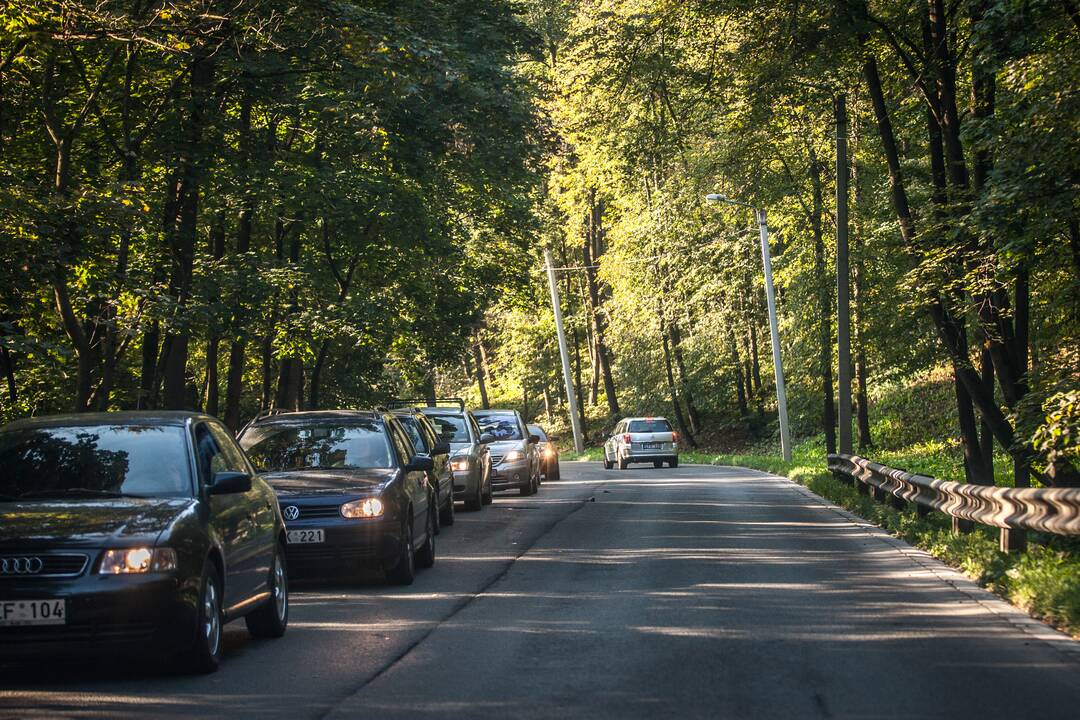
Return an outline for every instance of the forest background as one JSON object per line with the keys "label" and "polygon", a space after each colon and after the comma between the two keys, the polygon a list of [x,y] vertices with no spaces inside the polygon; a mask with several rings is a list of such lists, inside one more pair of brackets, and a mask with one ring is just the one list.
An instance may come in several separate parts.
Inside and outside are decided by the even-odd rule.
{"label": "forest background", "polygon": [[593,445],[621,414],[666,414],[677,422],[689,447],[770,452],[777,428],[757,228],[745,207],[705,205],[704,194],[719,192],[766,209],[772,230],[782,352],[799,452],[821,458],[836,447],[836,109],[846,109],[852,279],[855,438],[864,455],[946,477],[990,484],[1080,485],[1080,13],[1071,0],[837,0],[833,2],[706,0],[549,0],[110,2],[13,0],[0,9],[0,409],[4,420],[33,414],[120,408],[193,408],[220,415],[234,428],[262,410],[370,406],[396,396],[463,395],[474,406],[512,406],[560,434],[568,422],[541,248],[556,256],[579,409]]}

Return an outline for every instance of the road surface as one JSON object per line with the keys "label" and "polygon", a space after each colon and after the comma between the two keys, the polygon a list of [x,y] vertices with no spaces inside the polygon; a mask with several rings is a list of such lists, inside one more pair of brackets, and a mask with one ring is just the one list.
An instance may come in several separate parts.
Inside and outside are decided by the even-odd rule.
{"label": "road surface", "polygon": [[109,660],[0,668],[0,718],[68,717],[333,718],[699,717],[708,718],[1076,718],[1080,712],[1080,645],[1038,624],[921,553],[852,518],[789,481],[742,469],[684,465],[675,470],[640,467],[605,472],[598,463],[563,463],[562,482],[545,484],[537,497],[500,496],[482,513],[458,513],[458,523],[439,535],[437,564],[408,588],[386,587],[374,577],[346,578],[294,587],[290,630],[282,640],[253,642],[241,623],[229,625],[225,660],[215,676],[178,676],[166,667]]}

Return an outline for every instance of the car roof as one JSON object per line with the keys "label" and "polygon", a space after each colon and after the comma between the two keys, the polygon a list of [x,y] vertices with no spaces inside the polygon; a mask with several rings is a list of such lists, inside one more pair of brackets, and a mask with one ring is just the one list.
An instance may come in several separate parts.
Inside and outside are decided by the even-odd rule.
{"label": "car roof", "polygon": [[42,416],[15,420],[2,428],[5,430],[96,425],[136,425],[181,426],[192,420],[215,420],[212,416],[201,413],[185,411],[144,410],[138,411],[75,413]]}
{"label": "car roof", "polygon": [[433,407],[425,407],[415,408],[425,415],[444,415],[463,416],[469,412],[455,408],[439,406],[435,406]]}
{"label": "car roof", "polygon": [[276,423],[284,424],[298,422],[315,422],[323,420],[346,421],[377,420],[381,419],[381,413],[373,410],[319,410],[311,411],[284,412],[258,417],[252,421],[252,425],[260,425]]}
{"label": "car roof", "polygon": [[483,409],[471,411],[476,415],[518,415],[518,410],[497,409]]}
{"label": "car roof", "polygon": [[643,416],[639,417],[628,417],[623,419],[623,422],[638,421],[649,421],[662,420],[667,422],[666,418],[662,416]]}

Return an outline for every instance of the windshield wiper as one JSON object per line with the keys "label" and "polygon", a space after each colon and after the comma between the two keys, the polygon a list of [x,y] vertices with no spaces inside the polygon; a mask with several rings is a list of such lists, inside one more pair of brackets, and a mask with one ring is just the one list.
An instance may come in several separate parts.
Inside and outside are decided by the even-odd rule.
{"label": "windshield wiper", "polygon": [[91,497],[112,498],[135,497],[146,497],[122,492],[73,487],[69,488],[33,491],[20,495],[18,499],[61,497]]}

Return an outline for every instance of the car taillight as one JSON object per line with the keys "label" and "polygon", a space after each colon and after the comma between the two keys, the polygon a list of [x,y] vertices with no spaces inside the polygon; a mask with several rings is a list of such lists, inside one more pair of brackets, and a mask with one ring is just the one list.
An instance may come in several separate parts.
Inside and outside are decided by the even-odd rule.
{"label": "car taillight", "polygon": [[631,442],[631,435],[628,433],[623,435],[623,441],[628,444],[632,443]]}
{"label": "car taillight", "polygon": [[672,435],[672,442],[678,442],[678,432],[673,430]]}

